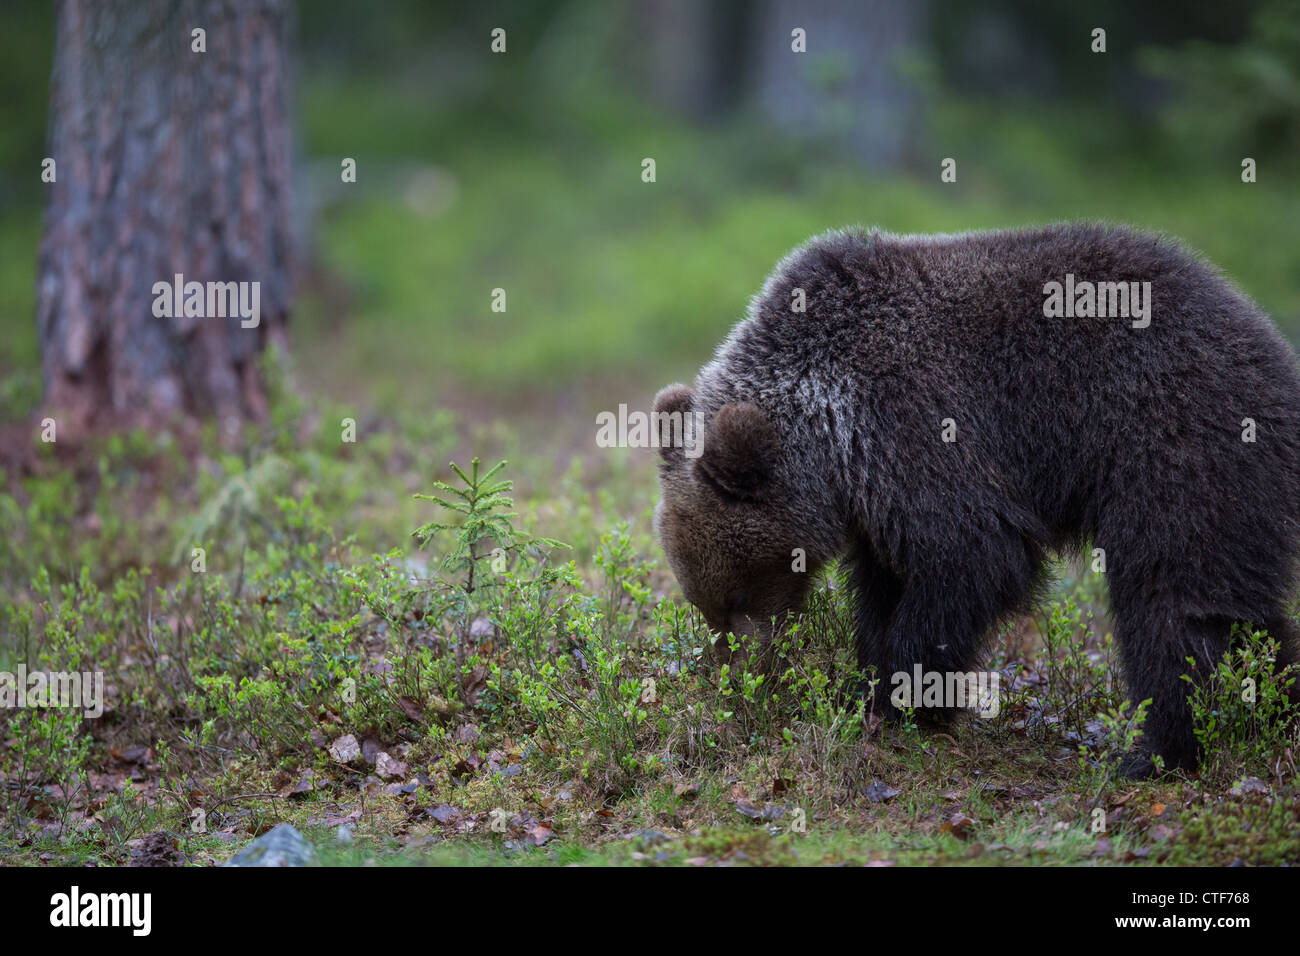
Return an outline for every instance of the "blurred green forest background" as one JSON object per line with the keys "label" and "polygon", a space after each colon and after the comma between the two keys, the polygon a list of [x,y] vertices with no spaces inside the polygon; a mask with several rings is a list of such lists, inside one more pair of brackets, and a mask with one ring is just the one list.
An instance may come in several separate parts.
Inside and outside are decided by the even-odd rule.
{"label": "blurred green forest background", "polygon": [[[336,0],[304,0],[296,11],[297,228],[305,260],[290,346],[300,383],[334,398],[380,407],[450,407],[481,420],[529,411],[585,416],[621,401],[645,402],[661,383],[693,377],[780,256],[813,233],[854,223],[907,232],[1005,227],[1071,218],[1119,220],[1176,234],[1213,259],[1295,339],[1300,333],[1300,4],[1293,0],[1073,4],[1010,0],[971,4],[893,0],[858,3],[541,0],[471,4],[407,0],[372,5]],[[41,397],[33,291],[44,188],[40,181],[54,29],[50,3],[7,4],[0,48],[0,418],[27,415]],[[339,161],[357,159],[358,184],[339,183]],[[507,54],[489,53],[490,30],[507,29]],[[957,183],[940,182],[942,158],[957,159]],[[791,53],[792,28],[807,29],[807,53]],[[1258,183],[1242,183],[1241,161],[1258,161]],[[491,311],[491,289],[507,290],[507,312]],[[1106,29],[1106,53],[1091,52],[1093,28]],[[644,157],[657,161],[657,182],[641,182]]]}

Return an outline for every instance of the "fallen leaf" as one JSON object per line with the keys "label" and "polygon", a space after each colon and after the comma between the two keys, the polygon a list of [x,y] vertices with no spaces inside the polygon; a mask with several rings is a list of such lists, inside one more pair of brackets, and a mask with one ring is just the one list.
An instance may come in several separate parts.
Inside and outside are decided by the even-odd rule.
{"label": "fallen leaf", "polygon": [[1231,795],[1239,797],[1254,794],[1268,794],[1268,786],[1258,777],[1250,776],[1252,777],[1246,777],[1236,783],[1230,791]]}
{"label": "fallen leaf", "polygon": [[144,764],[150,761],[153,755],[151,748],[147,746],[139,745],[121,749],[110,748],[110,753],[115,759],[129,763]]}
{"label": "fallen leaf", "polygon": [[465,677],[462,684],[465,699],[471,708],[476,705],[478,697],[487,688],[487,682],[491,672],[487,666],[479,664],[473,667]]}
{"label": "fallen leaf", "polygon": [[461,811],[457,808],[445,804],[434,808],[427,809],[425,813],[441,824],[446,824],[461,818]]}
{"label": "fallen leaf", "polygon": [[452,776],[457,777],[472,776],[482,764],[482,758],[477,754],[471,753],[470,755],[456,763],[452,769]]}
{"label": "fallen leaf", "polygon": [[873,780],[871,784],[863,790],[863,793],[871,803],[878,803],[887,802],[898,796],[901,791],[891,787],[877,780]]}
{"label": "fallen leaf", "polygon": [[329,752],[332,758],[338,763],[347,764],[361,757],[361,749],[354,735],[348,734],[338,738],[330,745]]}
{"label": "fallen leaf", "polygon": [[399,779],[405,776],[408,769],[408,765],[391,757],[387,752],[380,751],[376,756],[375,765],[376,772],[380,777],[390,779]]}
{"label": "fallen leaf", "polygon": [[461,743],[471,743],[477,740],[481,735],[479,728],[474,724],[465,724],[458,728],[456,735],[456,740]]}
{"label": "fallen leaf", "polygon": [[420,702],[413,697],[407,695],[403,695],[399,697],[397,702],[399,707],[406,716],[416,722],[422,722],[424,709]]}
{"label": "fallen leaf", "polygon": [[302,774],[296,784],[292,785],[281,791],[284,796],[293,796],[298,795],[312,791],[314,787],[315,773],[309,769]]}
{"label": "fallen leaf", "polygon": [[537,846],[541,846],[554,837],[554,831],[549,827],[539,824],[525,831],[525,840],[532,845]]}
{"label": "fallen leaf", "polygon": [[967,839],[971,834],[975,825],[974,819],[964,813],[958,812],[949,817],[940,827],[940,831],[950,833],[955,837],[962,840]]}

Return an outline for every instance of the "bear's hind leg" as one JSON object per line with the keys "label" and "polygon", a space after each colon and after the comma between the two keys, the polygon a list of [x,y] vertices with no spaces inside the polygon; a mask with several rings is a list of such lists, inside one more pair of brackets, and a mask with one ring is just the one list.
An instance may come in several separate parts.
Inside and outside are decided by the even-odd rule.
{"label": "bear's hind leg", "polygon": [[[1265,619],[1265,625],[1270,636],[1279,642],[1275,667],[1279,673],[1290,665],[1300,665],[1300,631],[1291,617],[1283,610]],[[1289,690],[1289,697],[1293,706],[1300,707],[1300,667],[1291,671],[1291,676],[1295,679]]]}
{"label": "bear's hind leg", "polygon": [[[1135,706],[1144,700],[1151,699],[1142,733],[1141,750],[1148,755],[1161,755],[1165,769],[1193,769],[1200,759],[1199,747],[1194,734],[1190,697],[1194,686],[1182,677],[1187,674],[1194,681],[1207,679],[1228,647],[1232,621],[1221,617],[1186,617],[1164,605],[1116,610],[1116,633],[1130,699]],[[1146,776],[1150,768],[1138,754],[1124,769],[1129,776]]]}

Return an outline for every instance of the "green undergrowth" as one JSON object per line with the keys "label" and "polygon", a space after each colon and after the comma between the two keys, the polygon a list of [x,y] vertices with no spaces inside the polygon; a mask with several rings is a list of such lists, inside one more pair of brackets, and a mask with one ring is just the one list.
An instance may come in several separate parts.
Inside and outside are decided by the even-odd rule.
{"label": "green undergrowth", "polygon": [[58,469],[23,477],[0,497],[5,599],[0,667],[103,674],[105,712],[91,719],[75,708],[0,711],[0,843],[16,862],[125,862],[165,842],[191,863],[217,862],[278,821],[293,821],[315,842],[321,863],[710,864],[1284,863],[1300,860],[1294,732],[1270,637],[1245,631],[1194,701],[1198,735],[1210,756],[1201,772],[1134,784],[1118,774],[1119,760],[1140,738],[1144,707],[1124,703],[1105,615],[1104,575],[1062,564],[1054,599],[1035,617],[1007,623],[991,660],[1001,686],[998,710],[936,730],[917,712],[883,725],[854,691],[863,677],[855,671],[848,595],[833,568],[818,585],[803,616],[767,658],[753,652],[724,665],[708,631],[664,569],[650,530],[654,470],[607,464],[594,484],[591,462],[433,465],[465,438],[452,423],[360,420],[355,442],[341,440],[341,409],[306,413],[301,402],[281,394],[272,420],[232,452],[209,440],[191,469],[168,441],[141,433],[105,441],[90,453],[98,483],[66,483]]}

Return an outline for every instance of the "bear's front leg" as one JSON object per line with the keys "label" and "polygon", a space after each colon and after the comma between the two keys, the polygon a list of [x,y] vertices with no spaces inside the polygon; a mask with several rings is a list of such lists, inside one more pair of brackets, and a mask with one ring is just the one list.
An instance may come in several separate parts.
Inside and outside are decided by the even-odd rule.
{"label": "bear's front leg", "polygon": [[[988,687],[988,681],[978,681],[977,669],[984,665],[986,640],[995,618],[977,620],[953,606],[937,588],[915,587],[904,590],[889,626],[885,629],[879,659],[872,711],[888,719],[898,719],[903,709],[911,709],[915,716],[928,723],[941,725],[949,722],[960,711],[981,706],[975,687]],[[961,687],[961,697],[955,696],[956,687]],[[975,675],[974,682],[966,675]]]}
{"label": "bear's front leg", "polygon": [[992,677],[977,670],[985,664],[987,643],[998,620],[1021,605],[1031,589],[1036,571],[1033,551],[1011,535],[991,544],[987,537],[959,543],[944,555],[945,563],[910,570],[905,576],[886,573],[878,562],[859,560],[853,565],[859,596],[857,646],[862,667],[875,667],[873,712],[887,718],[899,716],[900,707],[913,709],[920,717],[943,723],[961,709],[981,708],[996,701],[981,701],[972,688],[986,693],[995,688]]}
{"label": "bear's front leg", "polygon": [[[853,548],[844,562],[848,583],[852,591],[855,622],[855,641],[859,670],[862,676],[860,694],[870,701],[887,678],[886,669],[892,657],[887,651],[887,634],[902,595],[902,583],[876,556],[869,543],[864,539]],[[883,713],[877,706],[874,712]],[[876,690],[871,689],[874,679]]]}

